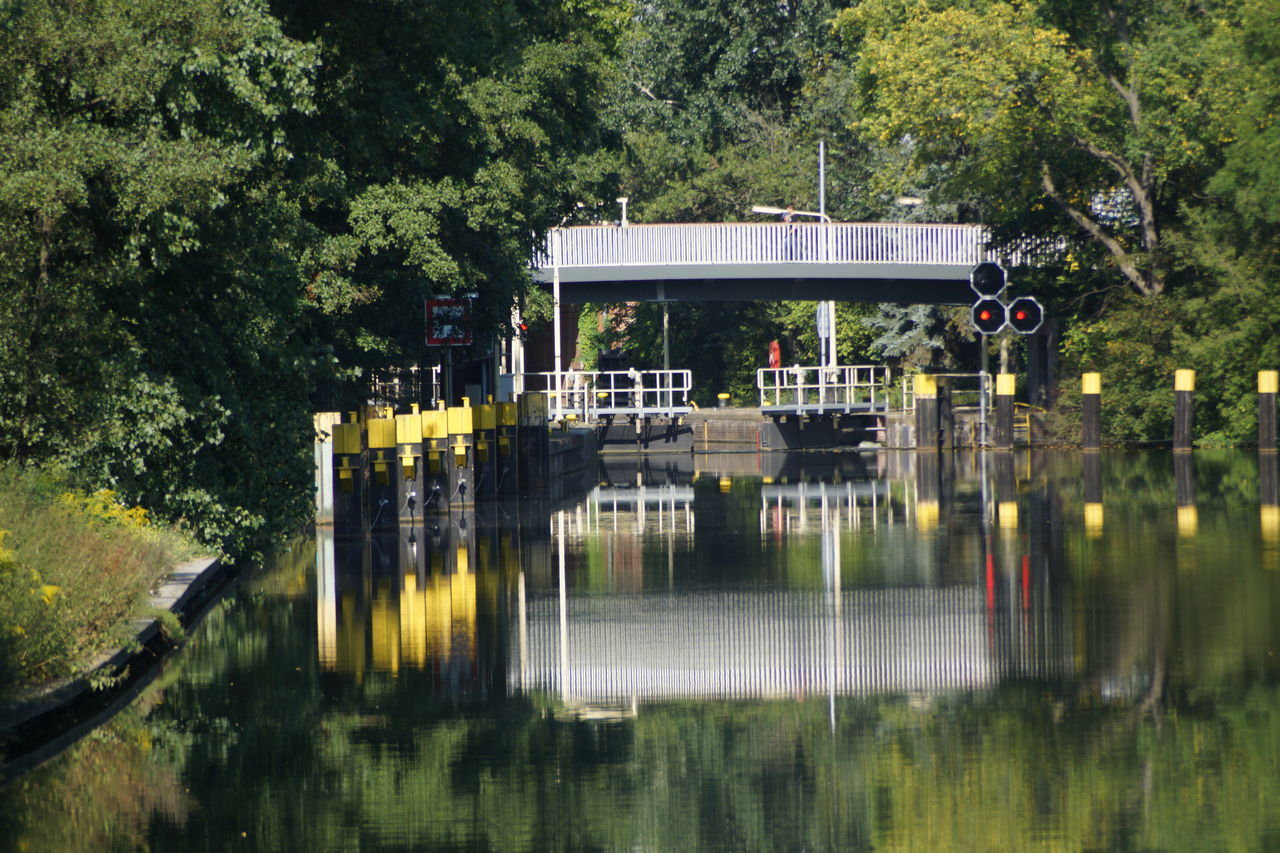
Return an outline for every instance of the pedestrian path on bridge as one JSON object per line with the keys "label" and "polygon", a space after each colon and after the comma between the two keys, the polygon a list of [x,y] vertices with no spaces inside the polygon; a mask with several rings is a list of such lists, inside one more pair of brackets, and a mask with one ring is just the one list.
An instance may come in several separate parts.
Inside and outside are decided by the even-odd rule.
{"label": "pedestrian path on bridge", "polygon": [[553,286],[562,302],[798,300],[829,300],[950,304],[968,304],[974,301],[968,278],[975,265],[992,259],[1014,264],[1018,257],[997,257],[985,247],[989,234],[980,226],[945,224],[862,223],[791,223],[725,223],[575,226],[553,229],[533,263],[535,280]]}

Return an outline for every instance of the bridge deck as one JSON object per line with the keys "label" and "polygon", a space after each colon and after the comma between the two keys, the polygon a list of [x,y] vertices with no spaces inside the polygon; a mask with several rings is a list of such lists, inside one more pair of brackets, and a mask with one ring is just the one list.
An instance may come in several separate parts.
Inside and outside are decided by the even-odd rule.
{"label": "bridge deck", "polygon": [[770,299],[840,299],[870,301],[916,301],[964,304],[973,301],[967,278],[974,265],[992,259],[986,248],[987,231],[979,226],[867,223],[705,223],[693,224],[578,226],[553,230],[533,263],[535,279],[548,284],[558,280],[562,301],[573,302],[595,299],[648,301]]}

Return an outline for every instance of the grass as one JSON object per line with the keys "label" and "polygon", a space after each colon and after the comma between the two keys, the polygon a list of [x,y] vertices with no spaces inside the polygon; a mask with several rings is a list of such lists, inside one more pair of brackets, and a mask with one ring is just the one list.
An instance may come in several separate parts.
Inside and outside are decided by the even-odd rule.
{"label": "grass", "polygon": [[54,473],[0,465],[0,698],[10,698],[34,686],[83,673],[99,652],[128,643],[128,619],[146,614],[149,593],[173,566],[199,555],[199,547],[170,529],[152,524],[142,508],[124,506],[109,490],[88,494],[72,490]]}

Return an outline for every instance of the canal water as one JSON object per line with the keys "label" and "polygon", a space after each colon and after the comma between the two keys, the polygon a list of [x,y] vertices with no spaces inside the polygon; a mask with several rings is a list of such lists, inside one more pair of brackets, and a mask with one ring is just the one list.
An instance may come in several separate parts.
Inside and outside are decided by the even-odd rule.
{"label": "canal water", "polygon": [[1275,460],[1241,452],[1026,453],[925,456],[873,453],[625,458],[601,466],[598,485],[578,501],[485,509],[374,540],[336,541],[323,531],[266,568],[252,569],[134,706],[60,757],[7,786],[0,800],[0,848],[32,850],[1162,850],[1280,850],[1280,530]]}

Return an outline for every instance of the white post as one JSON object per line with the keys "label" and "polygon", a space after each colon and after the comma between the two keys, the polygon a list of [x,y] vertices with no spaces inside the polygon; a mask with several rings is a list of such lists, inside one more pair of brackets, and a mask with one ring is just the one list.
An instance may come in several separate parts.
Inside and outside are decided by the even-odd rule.
{"label": "white post", "polygon": [[[829,256],[828,244],[830,231],[829,220],[826,214],[825,174],[825,140],[819,140],[819,207],[820,221],[823,227],[823,246],[822,261],[829,261]],[[838,363],[835,310],[835,301],[829,301],[827,316],[828,320],[827,341],[827,364],[831,367],[835,367]]]}
{"label": "white post", "polygon": [[561,229],[558,227],[552,230],[552,243],[551,248],[553,271],[553,333],[554,385],[554,404],[553,408],[554,418],[558,420],[561,414],[561,396],[562,386],[561,379],[562,349],[561,344],[560,263]]}

